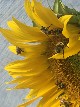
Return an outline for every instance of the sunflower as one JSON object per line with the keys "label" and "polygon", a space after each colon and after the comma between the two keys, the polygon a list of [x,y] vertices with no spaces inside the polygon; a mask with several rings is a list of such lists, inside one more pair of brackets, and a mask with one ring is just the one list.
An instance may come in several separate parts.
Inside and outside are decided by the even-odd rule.
{"label": "sunflower", "polygon": [[5,67],[5,70],[7,70],[9,74],[13,77],[13,80],[8,83],[11,84],[16,84],[16,86],[10,90],[17,89],[25,89],[29,88],[30,90],[29,94],[26,97],[27,102],[23,103],[17,107],[25,107],[32,103],[36,100],[41,97],[41,99],[38,104],[37,107],[58,107],[62,106],[67,107],[79,107],[80,105],[80,57],[79,53],[80,49],[80,43],[79,39],[80,35],[80,31],[79,27],[74,24],[70,24],[69,21],[72,17],[72,15],[65,15],[59,18],[57,18],[57,17],[53,11],[48,8],[44,7],[41,3],[35,0],[29,1],[31,0],[25,0],[25,4],[24,4],[26,12],[35,24],[33,27],[25,25],[13,17],[13,21],[8,21],[8,25],[11,29],[6,29],[0,28],[1,33],[5,36],[8,41],[12,44],[9,48],[11,51],[18,55],[24,56],[24,60],[19,60],[12,62]]}

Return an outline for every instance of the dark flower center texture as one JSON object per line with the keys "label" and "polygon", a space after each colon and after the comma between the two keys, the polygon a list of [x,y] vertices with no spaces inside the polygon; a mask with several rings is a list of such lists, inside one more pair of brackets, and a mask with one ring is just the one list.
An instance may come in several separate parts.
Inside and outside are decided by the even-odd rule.
{"label": "dark flower center texture", "polygon": [[[66,93],[72,101],[73,100],[77,100],[79,103],[80,91],[80,55],[78,54],[71,56],[65,59],[64,58],[62,59],[48,59],[48,62],[50,66],[49,67],[49,68],[51,71],[54,78],[55,84],[57,85],[58,89],[64,89],[64,93]],[[48,57],[46,58],[48,58],[57,53],[61,53],[62,52],[64,54],[63,57],[65,56],[64,48],[66,47],[69,42],[69,39],[64,37],[61,32],[61,30],[59,33],[59,29],[56,29],[55,33],[56,31],[55,35],[49,36],[48,34],[48,40],[46,42],[47,47],[44,53],[42,54]],[[56,47],[57,45],[57,49]]]}

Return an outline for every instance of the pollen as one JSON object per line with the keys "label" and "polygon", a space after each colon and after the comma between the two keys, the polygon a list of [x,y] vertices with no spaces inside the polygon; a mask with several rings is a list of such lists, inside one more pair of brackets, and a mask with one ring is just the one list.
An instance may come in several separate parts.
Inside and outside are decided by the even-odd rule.
{"label": "pollen", "polygon": [[[71,99],[68,101],[72,101],[74,100],[78,102],[79,104],[80,94],[80,55],[76,54],[77,55],[74,55],[65,59],[49,59],[48,62],[50,66],[49,67],[54,78],[55,83],[57,86],[59,91],[60,88],[62,90],[63,88],[64,92],[65,93],[68,95],[68,99]],[[56,44],[60,42],[65,43],[65,45],[66,47],[69,41],[67,38],[66,38],[61,34],[58,36],[50,37],[46,43],[47,46],[45,47],[47,47],[45,51],[45,52],[44,56],[45,55],[48,57],[53,56],[51,55],[55,54],[55,50]],[[62,94],[60,97],[63,98]],[[65,56],[65,51],[64,54]],[[65,102],[67,102],[66,100]]]}

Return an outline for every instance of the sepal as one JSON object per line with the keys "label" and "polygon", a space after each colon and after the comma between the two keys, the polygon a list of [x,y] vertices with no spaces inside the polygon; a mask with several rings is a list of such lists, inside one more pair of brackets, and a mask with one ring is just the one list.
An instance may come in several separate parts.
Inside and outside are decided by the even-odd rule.
{"label": "sepal", "polygon": [[76,24],[75,25],[80,27],[80,15],[73,15],[69,21],[68,23],[72,24]]}
{"label": "sepal", "polygon": [[55,0],[53,7],[53,11],[57,14],[66,15],[80,15],[80,12],[76,11],[74,8],[72,9],[62,3],[62,0]]}

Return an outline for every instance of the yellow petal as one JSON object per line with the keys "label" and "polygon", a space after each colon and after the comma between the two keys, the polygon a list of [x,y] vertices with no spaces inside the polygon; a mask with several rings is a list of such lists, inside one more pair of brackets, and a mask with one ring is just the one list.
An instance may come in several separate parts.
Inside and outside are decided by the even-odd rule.
{"label": "yellow petal", "polygon": [[[38,39],[36,38],[43,40],[47,38],[48,38],[45,34],[41,32],[41,30],[37,27],[31,27],[24,24],[17,20],[18,19],[13,18],[13,20],[21,30],[23,32],[26,34],[28,34],[32,35],[33,40],[34,38]],[[9,24],[10,24],[10,23],[9,22]]]}
{"label": "yellow petal", "polygon": [[21,30],[17,24],[13,21],[7,21],[7,25],[8,25],[10,29],[18,33],[21,33]]}
{"label": "yellow petal", "polygon": [[[20,30],[17,31],[17,30],[16,31],[14,27],[14,31],[9,30],[0,28],[1,33],[5,36],[8,41],[12,43],[10,44],[18,45],[18,43],[21,43],[25,44],[25,42],[38,41],[42,41],[40,40],[44,41],[42,40],[49,38],[37,28],[33,27],[35,28],[31,27],[29,27],[21,23],[15,19],[14,19],[17,24],[18,22],[18,25],[20,29]],[[14,26],[13,27],[13,22],[9,22],[9,24],[11,24],[12,29]],[[17,29],[17,27],[15,28]]]}
{"label": "yellow petal", "polygon": [[[26,77],[26,80],[20,83],[20,80],[18,78],[19,82],[18,85],[12,89],[25,89],[25,88],[33,88],[33,89],[36,89],[36,86],[39,91],[39,92],[38,92],[39,94],[37,94],[39,97],[41,94],[46,94],[48,92],[49,89],[52,89],[53,86],[53,82],[52,81],[50,85],[48,85],[50,83],[50,76],[49,77],[44,77],[43,72],[42,75],[39,76]],[[45,90],[45,87],[48,85],[48,87],[47,87],[47,91],[44,92],[44,93],[42,93],[42,90]],[[42,84],[42,81],[46,81]],[[15,81],[12,81],[12,82],[15,82]],[[40,79],[42,79],[40,80]],[[41,81],[41,80],[43,80]],[[43,75],[43,76],[42,75]],[[16,81],[17,82],[17,81]],[[33,81],[33,82],[32,82]],[[41,89],[40,89],[41,88]]]}
{"label": "yellow petal", "polygon": [[[28,59],[16,61],[12,62],[5,67],[6,70],[16,69],[20,69],[18,70],[22,69],[24,70],[25,68],[35,68],[37,66],[35,64],[36,62],[39,67],[40,65],[44,64],[44,68],[47,67],[48,67],[47,59],[44,57],[39,56],[41,57],[39,57],[38,55],[37,59],[33,58],[35,59]],[[37,61],[38,58],[39,61]],[[41,62],[42,63],[39,62],[40,60]],[[23,68],[24,68],[24,69],[23,69]]]}
{"label": "yellow petal", "polygon": [[5,36],[5,37],[11,44],[18,45],[18,43],[22,43],[29,42],[29,40],[25,38],[24,38],[22,33],[18,34],[13,31],[5,29],[0,28],[1,33]]}
{"label": "yellow petal", "polygon": [[[58,19],[56,16],[50,9],[43,6],[42,5],[41,3],[36,1],[37,0],[33,0],[31,3],[31,7],[28,6],[25,7],[32,8],[31,11],[32,11],[32,15],[34,19],[35,22],[39,24],[41,25],[39,26],[43,26],[47,27],[51,25],[52,23],[53,26],[62,28],[63,26],[63,25]],[[30,0],[26,0],[25,2],[25,3],[26,5],[29,3],[26,3],[27,2],[30,2]],[[27,12],[28,12],[28,11],[26,8]],[[43,17],[43,15],[44,15],[44,16]],[[53,22],[53,20],[54,20],[54,21]]]}
{"label": "yellow petal", "polygon": [[[52,104],[57,105],[55,104],[57,100],[56,98],[64,91],[62,90],[59,91],[58,89],[54,94],[46,103],[45,105],[44,103],[44,107],[50,107]],[[58,102],[58,104],[59,104],[59,103]]]}
{"label": "yellow petal", "polygon": [[9,48],[8,46],[9,50],[16,54],[17,54],[16,50],[16,46],[9,46]]}
{"label": "yellow petal", "polygon": [[[53,87],[55,88],[52,88],[49,92],[42,96],[44,97],[42,98],[37,106],[38,107],[43,107],[46,102],[50,99],[51,95],[52,95],[56,92],[57,88],[58,87]],[[48,97],[47,98],[47,96],[48,96]]]}
{"label": "yellow petal", "polygon": [[32,11],[31,4],[30,0],[25,0],[24,5],[25,10],[29,17],[33,20],[34,20],[34,19],[32,15]]}
{"label": "yellow petal", "polygon": [[51,107],[62,107],[60,105],[60,101],[59,100],[53,104],[52,105]]}
{"label": "yellow petal", "polygon": [[[42,90],[42,92],[39,93],[35,98],[17,107],[25,107],[32,103],[32,102],[39,98],[41,96],[53,88],[54,86],[52,86],[52,85],[50,86],[50,83],[49,86],[44,88],[44,89]],[[52,87],[51,87],[52,86]],[[50,87],[50,88],[49,88]]]}
{"label": "yellow petal", "polygon": [[10,51],[16,54],[17,54],[16,49],[17,51],[17,47],[21,48],[22,51],[21,52],[19,55],[27,57],[26,56],[28,57],[26,58],[31,58],[34,54],[34,58],[38,53],[38,55],[42,54],[43,51],[46,50],[46,45],[44,44],[38,44],[38,42],[35,46],[33,42],[33,44],[27,44],[29,43],[23,44],[19,43],[15,46],[12,45],[8,47]]}
{"label": "yellow petal", "polygon": [[7,82],[7,84],[11,84],[14,83],[12,84],[24,82],[26,79],[26,78],[30,78],[29,77],[23,76],[24,77],[20,77],[16,78],[13,80],[9,82]]}
{"label": "yellow petal", "polygon": [[38,92],[38,89],[31,89],[29,93],[26,97],[25,99],[30,99],[36,96]]}
{"label": "yellow petal", "polygon": [[18,106],[19,107],[25,107],[29,105],[39,98],[40,97],[36,97],[31,100]]}
{"label": "yellow petal", "polygon": [[60,18],[59,19],[64,25],[62,33],[66,38],[69,38],[69,32],[67,30],[67,25],[69,21],[72,16],[73,15],[67,15],[63,16]]}

